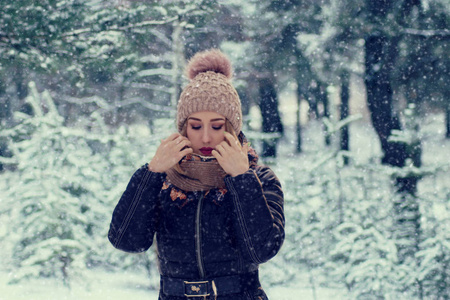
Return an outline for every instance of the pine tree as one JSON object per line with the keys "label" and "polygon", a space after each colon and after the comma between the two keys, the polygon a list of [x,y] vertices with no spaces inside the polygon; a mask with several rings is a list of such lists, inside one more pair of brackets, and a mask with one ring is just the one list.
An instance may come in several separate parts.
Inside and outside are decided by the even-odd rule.
{"label": "pine tree", "polygon": [[450,237],[448,233],[448,220],[434,227],[434,235],[426,239],[420,245],[421,250],[416,253],[419,262],[417,279],[420,281],[423,289],[422,294],[425,298],[440,299],[450,299]]}
{"label": "pine tree", "polygon": [[337,243],[335,248],[331,253],[331,260],[328,266],[332,274],[338,274],[356,300],[357,299],[384,299],[385,295],[391,292],[395,289],[396,278],[395,276],[397,257],[395,243],[387,238],[374,227],[365,228],[353,223],[344,223],[337,227],[335,231]]}
{"label": "pine tree", "polygon": [[[85,268],[86,257],[90,250],[94,224],[90,202],[95,200],[95,190],[102,189],[99,169],[106,169],[106,164],[100,155],[96,154],[89,145],[86,137],[87,132],[79,129],[66,127],[51,98],[46,92],[39,94],[34,84],[30,83],[30,91],[26,101],[32,107],[33,115],[16,112],[16,117],[20,120],[19,124],[10,129],[2,131],[2,136],[9,138],[9,147],[12,151],[15,169],[3,175],[10,178],[10,185],[4,198],[4,205],[11,215],[10,231],[14,231],[13,261],[15,269],[13,283],[29,277],[54,277],[61,278],[65,285]],[[98,135],[95,139],[102,140],[105,136]]]}

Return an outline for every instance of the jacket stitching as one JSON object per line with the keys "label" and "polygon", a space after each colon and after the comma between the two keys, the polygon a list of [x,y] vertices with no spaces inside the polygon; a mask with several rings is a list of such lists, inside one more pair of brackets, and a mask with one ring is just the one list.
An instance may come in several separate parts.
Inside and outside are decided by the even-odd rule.
{"label": "jacket stitching", "polygon": [[128,210],[123,222],[119,228],[118,233],[117,242],[116,240],[115,246],[117,247],[121,241],[131,221],[132,217],[134,214],[142,196],[144,189],[144,188],[149,180],[151,172],[145,172],[144,176],[141,180],[138,187],[137,191],[136,191],[129,209]]}
{"label": "jacket stitching", "polygon": [[119,234],[118,239],[116,243],[116,247],[119,244],[122,239],[124,234],[128,227],[139,203],[143,192],[144,188],[149,180],[151,172],[145,172],[144,177],[142,178],[140,183],[139,183],[137,191],[136,191],[129,209],[120,227],[118,232]]}
{"label": "jacket stitching", "polygon": [[[246,241],[247,239],[246,246],[248,247],[246,247],[251,257],[255,263],[262,263],[262,262],[258,257],[251,241],[247,226],[245,224],[242,209],[238,200],[237,199],[237,193],[232,183],[230,182],[229,181],[232,192],[233,196],[233,199],[236,205],[237,211],[239,216],[238,218],[239,224],[244,234]],[[228,181],[230,179],[226,178],[227,182]]]}

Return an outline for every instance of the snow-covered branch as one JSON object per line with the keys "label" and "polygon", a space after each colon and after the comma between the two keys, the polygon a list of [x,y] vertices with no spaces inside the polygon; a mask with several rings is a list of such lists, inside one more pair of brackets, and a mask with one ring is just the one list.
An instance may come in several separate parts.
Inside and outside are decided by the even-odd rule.
{"label": "snow-covered branch", "polygon": [[82,28],[63,34],[62,37],[70,37],[77,36],[90,33],[98,33],[106,31],[127,31],[131,29],[143,28],[151,26],[162,25],[171,23],[175,21],[180,17],[176,16],[165,20],[157,20],[159,21],[154,20],[146,21],[134,24],[132,24],[125,26],[112,26],[108,28],[105,30],[95,30],[91,28]]}
{"label": "snow-covered branch", "polygon": [[430,30],[425,30],[410,28],[405,28],[404,27],[403,32],[410,35],[419,36],[429,38],[439,38],[446,39],[450,38],[450,30],[446,29]]}
{"label": "snow-covered branch", "polygon": [[[62,96],[55,93],[51,93],[54,97],[58,96],[60,100],[67,102],[76,104],[80,105],[87,104],[91,103],[96,105],[100,108],[106,111],[112,110],[115,106],[109,103],[101,97],[95,96],[80,98],[68,96],[69,95]],[[142,98],[134,97],[135,98],[130,98],[119,102],[121,108],[122,107],[138,104],[148,109],[156,111],[161,111],[170,112],[175,110],[173,108],[166,106],[156,104],[146,101]]]}
{"label": "snow-covered branch", "polygon": [[131,98],[124,101],[120,102],[121,107],[128,105],[137,104],[139,104],[151,110],[158,111],[175,112],[175,109],[171,107],[156,104],[143,100],[145,99],[134,97],[136,98]]}

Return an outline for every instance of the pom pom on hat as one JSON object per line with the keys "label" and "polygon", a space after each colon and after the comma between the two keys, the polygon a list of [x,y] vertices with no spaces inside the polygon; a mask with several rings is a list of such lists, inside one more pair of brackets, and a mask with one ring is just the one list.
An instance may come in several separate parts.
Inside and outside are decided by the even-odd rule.
{"label": "pom pom on hat", "polygon": [[183,90],[180,96],[177,109],[177,119],[178,131],[181,132],[184,124],[189,116],[194,113],[204,111],[210,111],[218,113],[226,117],[231,124],[236,134],[239,134],[242,126],[242,115],[240,99],[237,92],[231,83],[232,69],[230,61],[220,50],[212,49],[195,54],[189,62],[186,68],[186,74],[191,81]]}
{"label": "pom pom on hat", "polygon": [[211,71],[225,75],[230,80],[232,76],[232,69],[231,64],[229,60],[223,53],[216,49],[211,50],[197,53],[189,62],[186,68],[187,77],[192,80],[200,73],[204,72]]}

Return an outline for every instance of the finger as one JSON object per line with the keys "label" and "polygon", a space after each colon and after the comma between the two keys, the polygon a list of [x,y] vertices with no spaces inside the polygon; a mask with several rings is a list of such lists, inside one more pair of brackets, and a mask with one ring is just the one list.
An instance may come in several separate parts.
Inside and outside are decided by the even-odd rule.
{"label": "finger", "polygon": [[184,143],[185,145],[189,147],[193,146],[192,145],[192,142],[190,140],[186,139],[185,138]]}
{"label": "finger", "polygon": [[248,153],[249,149],[249,143],[245,143],[243,147],[243,151],[244,153]]}
{"label": "finger", "polygon": [[227,142],[223,142],[221,145],[226,152],[227,153],[235,152],[240,151],[240,148],[237,148],[237,146],[233,146],[231,145]]}
{"label": "finger", "polygon": [[164,140],[168,142],[171,141],[175,140],[177,137],[182,136],[178,133],[174,133],[172,134],[167,138]]}
{"label": "finger", "polygon": [[213,150],[211,153],[217,160],[219,163],[220,165],[223,159],[223,157],[221,155],[217,150]]}
{"label": "finger", "polygon": [[182,137],[181,135],[177,137],[172,141],[175,142],[176,145],[180,144],[183,140],[183,135]]}
{"label": "finger", "polygon": [[230,147],[229,145],[225,143],[220,143],[222,144],[217,145],[215,150],[222,156],[226,153],[226,148],[224,147]]}
{"label": "finger", "polygon": [[227,141],[228,139],[228,143],[231,147],[236,148],[241,148],[239,143],[237,139],[231,134],[230,133],[225,131],[224,134]]}
{"label": "finger", "polygon": [[178,133],[178,137],[177,135],[172,141],[176,143],[179,143],[184,140],[188,140],[187,137],[183,136],[179,134]]}
{"label": "finger", "polygon": [[179,159],[183,158],[185,156],[190,153],[193,153],[193,149],[191,148],[187,148],[179,152]]}
{"label": "finger", "polygon": [[178,152],[179,151],[186,147],[190,147],[191,146],[191,142],[188,140],[183,140],[175,146],[175,148]]}

